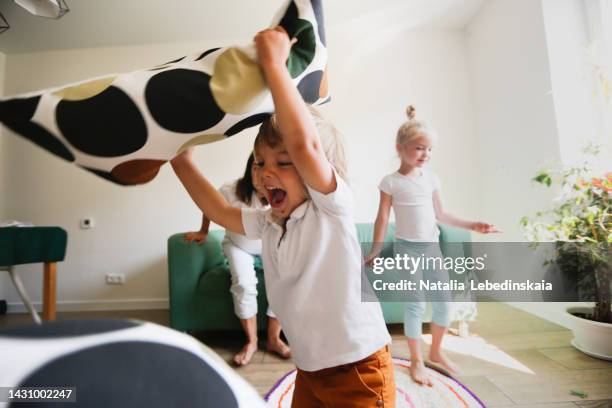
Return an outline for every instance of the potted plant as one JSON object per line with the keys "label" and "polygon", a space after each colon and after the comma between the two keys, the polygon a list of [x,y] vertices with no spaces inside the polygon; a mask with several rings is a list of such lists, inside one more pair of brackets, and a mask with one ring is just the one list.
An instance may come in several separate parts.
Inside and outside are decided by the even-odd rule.
{"label": "potted plant", "polygon": [[[576,283],[576,288],[579,299],[593,301],[593,307],[571,307],[566,310],[574,336],[573,345],[582,351],[593,356],[612,360],[612,330],[610,248],[612,241],[612,218],[610,198],[612,191],[612,171],[601,176],[594,173],[589,165],[588,159],[582,165],[572,166],[560,166],[555,170],[540,171],[532,180],[547,187],[559,185],[562,193],[551,208],[537,213],[535,218],[523,217],[521,223],[525,228],[525,237],[536,245],[540,242],[555,242],[555,253],[546,263],[555,263],[567,278]],[[585,148],[586,158],[597,156],[600,148],[593,146]]]}

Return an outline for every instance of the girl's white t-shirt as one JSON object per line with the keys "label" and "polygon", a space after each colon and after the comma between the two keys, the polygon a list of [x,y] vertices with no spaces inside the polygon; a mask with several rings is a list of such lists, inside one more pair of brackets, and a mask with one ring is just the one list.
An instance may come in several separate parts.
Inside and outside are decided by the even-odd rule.
{"label": "girl's white t-shirt", "polygon": [[307,187],[311,198],[295,209],[287,221],[285,234],[272,215],[271,210],[242,209],[242,221],[247,237],[254,239],[261,238],[263,243],[262,258],[269,304],[279,319],[292,351],[292,356],[298,368],[307,371],[314,371],[358,361],[370,355],[391,342],[379,302],[363,302],[361,298],[361,252],[353,219],[352,194],[348,186],[340,177],[336,176],[337,188],[333,193],[323,194]]}
{"label": "girl's white t-shirt", "polygon": [[391,196],[396,220],[396,228],[395,237],[404,240],[420,242],[438,242],[439,231],[437,225],[433,200],[433,193],[440,188],[440,181],[437,175],[426,169],[418,169],[414,174],[404,175],[397,171],[384,177],[378,186],[381,191]]}
{"label": "girl's white t-shirt", "polygon": [[[227,200],[230,205],[237,208],[242,208],[265,209],[269,207],[266,205],[262,204],[256,192],[253,192],[251,198],[251,202],[250,206],[239,199],[236,194],[236,187],[238,180],[226,183],[219,188],[219,191],[223,197]],[[252,240],[243,235],[227,230],[226,230],[223,244],[230,243],[253,255],[257,255],[261,254],[262,247],[260,239]]]}

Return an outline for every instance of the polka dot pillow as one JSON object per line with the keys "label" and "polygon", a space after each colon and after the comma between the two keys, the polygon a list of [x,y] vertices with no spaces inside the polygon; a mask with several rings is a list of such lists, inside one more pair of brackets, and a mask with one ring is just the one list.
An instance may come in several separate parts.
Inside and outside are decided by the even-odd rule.
{"label": "polka dot pillow", "polygon": [[[146,70],[107,76],[29,94],[0,99],[0,119],[8,128],[52,153],[112,182],[124,185],[142,184],[152,180],[164,163],[189,146],[208,143],[232,136],[245,129],[259,124],[273,112],[274,108],[271,96],[256,60],[254,44],[239,47],[216,48],[186,56]],[[320,104],[329,100],[326,74],[327,56],[321,0],[291,0],[281,11],[271,26],[281,25],[298,41],[292,48],[287,65],[295,84],[305,101],[310,104]]]}

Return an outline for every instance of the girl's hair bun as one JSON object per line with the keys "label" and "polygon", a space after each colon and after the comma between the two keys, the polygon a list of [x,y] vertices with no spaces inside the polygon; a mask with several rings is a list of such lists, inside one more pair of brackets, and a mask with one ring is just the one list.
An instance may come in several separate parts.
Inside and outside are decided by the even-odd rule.
{"label": "girl's hair bun", "polygon": [[409,119],[414,119],[416,115],[416,110],[414,106],[413,105],[409,105],[406,110],[406,113]]}

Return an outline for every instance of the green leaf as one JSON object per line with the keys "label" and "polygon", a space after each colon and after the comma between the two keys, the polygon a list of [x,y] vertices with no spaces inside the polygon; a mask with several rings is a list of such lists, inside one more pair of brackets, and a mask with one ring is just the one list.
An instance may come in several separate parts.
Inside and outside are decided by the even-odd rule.
{"label": "green leaf", "polygon": [[584,392],[584,391],[572,389],[570,392],[571,395],[580,397],[580,398],[584,399],[588,397],[588,393]]}
{"label": "green leaf", "polygon": [[548,188],[552,184],[552,180],[551,176],[547,173],[546,172],[542,172],[536,176],[536,177],[532,180],[541,184],[545,184]]}

